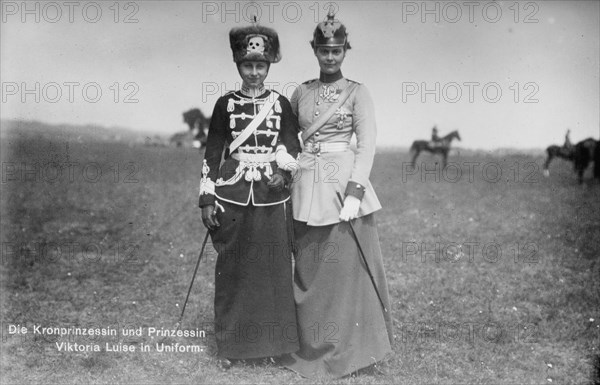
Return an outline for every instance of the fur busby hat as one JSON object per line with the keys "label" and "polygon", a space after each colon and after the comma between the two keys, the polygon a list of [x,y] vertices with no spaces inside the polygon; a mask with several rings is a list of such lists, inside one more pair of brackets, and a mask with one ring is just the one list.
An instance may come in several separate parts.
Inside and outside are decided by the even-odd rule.
{"label": "fur busby hat", "polygon": [[239,63],[245,61],[264,61],[270,63],[276,63],[280,61],[281,57],[277,32],[271,28],[255,25],[239,28],[233,28],[229,34],[230,44],[233,54],[233,58],[234,62]]}
{"label": "fur busby hat", "polygon": [[313,39],[310,43],[312,48],[315,49],[320,46],[331,47],[344,47],[346,50],[351,48],[347,38],[348,34],[346,28],[340,21],[335,19],[335,15],[331,9],[325,21],[318,24],[313,33]]}

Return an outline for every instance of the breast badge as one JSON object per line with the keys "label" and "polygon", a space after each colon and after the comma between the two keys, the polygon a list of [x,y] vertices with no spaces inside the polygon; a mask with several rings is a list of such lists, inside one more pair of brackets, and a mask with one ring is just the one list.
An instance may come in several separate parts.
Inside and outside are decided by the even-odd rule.
{"label": "breast badge", "polygon": [[340,95],[341,91],[342,90],[333,85],[322,85],[322,90],[319,96],[325,100],[323,101],[329,102],[331,103],[336,102]]}

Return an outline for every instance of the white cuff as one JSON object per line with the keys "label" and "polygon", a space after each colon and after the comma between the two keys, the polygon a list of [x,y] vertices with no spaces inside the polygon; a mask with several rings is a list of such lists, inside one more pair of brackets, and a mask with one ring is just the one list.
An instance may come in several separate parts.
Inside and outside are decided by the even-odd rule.
{"label": "white cuff", "polygon": [[214,195],[215,195],[215,183],[211,180],[209,178],[205,179],[202,179],[200,183],[200,188],[199,195],[207,194]]}

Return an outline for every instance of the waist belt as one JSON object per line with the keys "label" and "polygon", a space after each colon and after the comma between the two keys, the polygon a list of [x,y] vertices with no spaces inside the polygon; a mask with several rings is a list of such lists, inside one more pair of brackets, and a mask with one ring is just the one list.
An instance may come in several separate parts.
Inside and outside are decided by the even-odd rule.
{"label": "waist belt", "polygon": [[263,163],[267,163],[275,161],[275,153],[262,154],[240,153],[235,153],[231,155],[234,159],[242,162]]}
{"label": "waist belt", "polygon": [[339,152],[347,151],[350,147],[348,143],[342,142],[310,142],[305,144],[304,152],[316,153]]}

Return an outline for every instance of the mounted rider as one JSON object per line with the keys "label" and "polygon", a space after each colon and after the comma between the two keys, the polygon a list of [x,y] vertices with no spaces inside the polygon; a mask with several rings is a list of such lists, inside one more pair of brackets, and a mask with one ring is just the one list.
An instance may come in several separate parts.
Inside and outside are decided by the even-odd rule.
{"label": "mounted rider", "polygon": [[573,151],[574,148],[570,140],[570,129],[568,129],[565,136],[565,141],[563,147],[566,151],[570,152]]}
{"label": "mounted rider", "polygon": [[436,125],[434,125],[433,129],[432,127],[431,141],[429,142],[429,146],[432,148],[436,148],[442,146],[442,137],[441,139],[438,135],[438,130]]}

